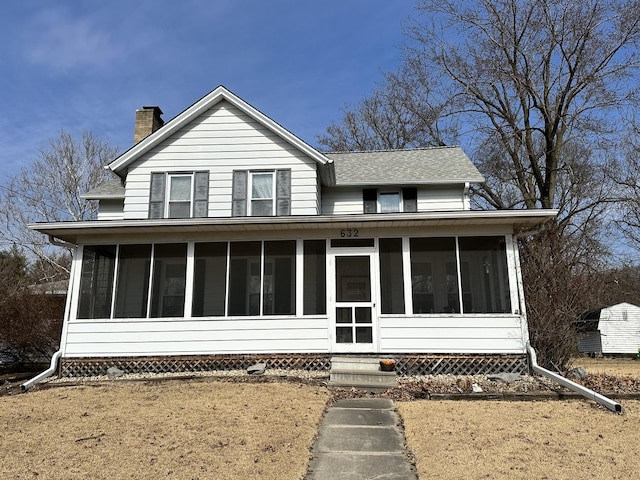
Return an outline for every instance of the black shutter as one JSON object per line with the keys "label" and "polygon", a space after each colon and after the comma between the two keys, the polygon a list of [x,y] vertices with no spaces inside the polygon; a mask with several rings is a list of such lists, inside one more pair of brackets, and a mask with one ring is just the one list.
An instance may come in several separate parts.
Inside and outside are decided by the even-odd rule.
{"label": "black shutter", "polygon": [[233,172],[232,210],[232,216],[247,216],[247,188],[248,172],[245,170],[237,170]]}
{"label": "black shutter", "polygon": [[164,218],[165,186],[166,188],[166,173],[152,173],[151,175],[149,205],[149,218],[153,219]]}
{"label": "black shutter", "polygon": [[276,216],[284,216],[291,215],[291,172],[290,168],[285,170],[276,170]]}
{"label": "black shutter", "polygon": [[377,213],[377,189],[373,188],[374,189],[363,189],[363,208],[365,214],[370,213]]}
{"label": "black shutter", "polygon": [[202,172],[195,172],[194,179],[194,202],[193,217],[200,218],[204,218],[208,216],[208,207],[209,185],[209,171],[204,171]]}
{"label": "black shutter", "polygon": [[417,188],[403,188],[403,198],[404,212],[414,213],[418,211],[417,206]]}

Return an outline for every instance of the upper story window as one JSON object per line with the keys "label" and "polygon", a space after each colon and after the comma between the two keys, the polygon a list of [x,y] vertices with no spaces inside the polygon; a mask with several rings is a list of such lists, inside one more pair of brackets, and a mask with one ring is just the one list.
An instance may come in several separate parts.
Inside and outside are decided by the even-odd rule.
{"label": "upper story window", "polygon": [[207,217],[208,213],[209,172],[155,172],[151,174],[151,179],[149,209],[149,218],[180,218]]}
{"label": "upper story window", "polygon": [[269,171],[261,170],[252,171],[248,170],[237,170],[233,172],[233,189],[232,216],[282,216],[291,214],[291,170],[287,169]]}
{"label": "upper story window", "polygon": [[167,218],[187,218],[191,217],[191,208],[193,193],[192,185],[193,174],[177,174],[179,175],[167,174],[168,181],[169,195],[166,214]]}
{"label": "upper story window", "polygon": [[363,209],[364,213],[386,213],[409,212],[417,212],[417,188],[405,188],[394,190],[381,190],[372,188],[363,190]]}
{"label": "upper story window", "polygon": [[380,192],[378,195],[378,202],[380,209],[380,213],[396,213],[401,211],[401,195],[399,191],[393,192]]}
{"label": "upper story window", "polygon": [[271,216],[275,210],[275,197],[274,193],[275,189],[275,176],[274,172],[249,172],[249,180],[250,186],[249,191],[251,192],[250,201],[248,205],[249,215],[254,216]]}

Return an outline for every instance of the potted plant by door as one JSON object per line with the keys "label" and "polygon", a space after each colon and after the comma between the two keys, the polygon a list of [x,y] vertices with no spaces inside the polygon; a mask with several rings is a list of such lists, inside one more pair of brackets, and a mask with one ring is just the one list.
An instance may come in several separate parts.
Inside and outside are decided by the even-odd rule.
{"label": "potted plant by door", "polygon": [[385,359],[381,359],[380,362],[380,370],[383,371],[388,371],[386,372],[394,371],[396,363],[394,359],[391,359],[387,358]]}

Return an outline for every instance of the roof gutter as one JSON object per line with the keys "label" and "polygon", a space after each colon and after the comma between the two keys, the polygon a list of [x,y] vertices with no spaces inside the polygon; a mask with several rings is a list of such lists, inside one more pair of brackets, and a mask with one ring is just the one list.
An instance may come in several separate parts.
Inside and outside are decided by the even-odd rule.
{"label": "roof gutter", "polygon": [[622,413],[622,406],[618,403],[608,398],[570,380],[556,373],[542,367],[537,364],[537,357],[535,351],[528,342],[527,345],[527,350],[530,360],[530,364],[534,372],[546,377],[575,392],[592,400],[613,412],[620,414]]}
{"label": "roof gutter", "polygon": [[77,245],[57,239],[56,237],[52,235],[48,235],[49,243],[55,246],[57,246],[65,248],[75,248],[76,246]]}

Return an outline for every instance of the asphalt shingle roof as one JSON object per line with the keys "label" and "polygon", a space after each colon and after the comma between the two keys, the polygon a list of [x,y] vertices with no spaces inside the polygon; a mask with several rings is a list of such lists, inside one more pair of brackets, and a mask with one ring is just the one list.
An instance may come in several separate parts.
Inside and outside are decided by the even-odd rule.
{"label": "asphalt shingle roof", "polygon": [[479,183],[484,182],[484,178],[463,151],[460,147],[435,147],[404,150],[375,151],[365,152],[341,152],[325,153],[326,157],[334,161],[336,178],[336,185],[421,184],[436,183]]}
{"label": "asphalt shingle roof", "polygon": [[103,183],[90,191],[82,195],[82,198],[91,200],[96,199],[102,199],[111,198],[113,199],[125,197],[125,189],[120,179],[114,179]]}

